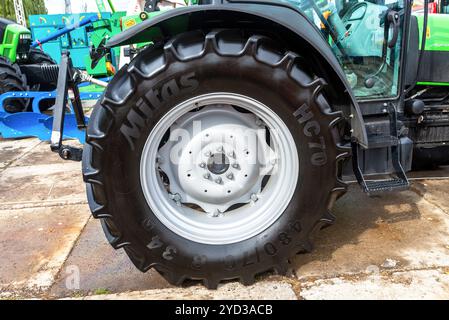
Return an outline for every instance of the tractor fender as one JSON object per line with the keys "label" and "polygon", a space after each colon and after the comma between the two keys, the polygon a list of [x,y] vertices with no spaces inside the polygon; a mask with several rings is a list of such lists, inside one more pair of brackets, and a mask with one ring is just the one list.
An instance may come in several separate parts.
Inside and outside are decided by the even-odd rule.
{"label": "tractor fender", "polygon": [[[251,28],[259,30],[265,29],[271,32],[276,30],[281,39],[285,37],[289,38],[288,42],[289,48],[312,58],[311,65],[319,70],[314,70],[330,84],[331,95],[337,103],[332,104],[338,106],[338,110],[343,112],[351,127],[352,137],[356,139],[361,146],[367,147],[368,141],[363,117],[358,103],[342,68],[329,45],[319,31],[307,17],[297,8],[287,3],[263,0],[235,0],[231,3],[192,6],[170,10],[136,25],[113,37],[107,42],[106,47],[110,48],[144,42],[161,42],[183,32],[200,29],[223,28]],[[297,48],[290,48],[294,44]]]}

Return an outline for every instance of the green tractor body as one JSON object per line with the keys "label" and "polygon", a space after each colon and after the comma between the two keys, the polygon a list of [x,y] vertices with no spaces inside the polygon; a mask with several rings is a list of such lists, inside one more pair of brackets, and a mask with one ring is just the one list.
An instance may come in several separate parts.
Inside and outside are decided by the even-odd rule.
{"label": "green tractor body", "polygon": [[[0,81],[0,94],[12,91],[51,91],[56,88],[57,76],[58,70],[54,60],[47,54],[39,49],[31,48],[32,39],[30,30],[12,21],[0,18],[0,72],[1,76]],[[30,105],[30,101],[21,99],[9,99],[3,107],[9,112],[16,112],[29,110]],[[50,100],[41,106],[41,110],[48,109],[52,104]]]}
{"label": "green tractor body", "polygon": [[[449,86],[449,14],[433,14],[429,16],[427,29],[425,33],[427,38],[422,69],[417,80],[419,85],[440,86]],[[423,17],[422,14],[417,15],[419,26],[420,42],[423,32]]]}
{"label": "green tractor body", "polygon": [[0,56],[7,58],[13,63],[15,63],[17,59],[26,61],[31,42],[31,35],[30,31],[26,28],[20,25],[8,20],[0,18]]}

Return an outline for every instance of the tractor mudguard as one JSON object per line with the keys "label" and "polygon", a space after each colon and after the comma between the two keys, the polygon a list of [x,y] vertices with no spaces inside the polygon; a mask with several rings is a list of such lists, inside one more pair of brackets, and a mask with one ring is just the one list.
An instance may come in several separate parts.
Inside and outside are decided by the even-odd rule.
{"label": "tractor mudguard", "polygon": [[233,0],[225,4],[202,5],[173,9],[141,23],[113,37],[107,42],[106,47],[110,48],[138,43],[153,41],[154,42],[161,41],[183,32],[205,28],[209,29],[213,28],[240,27],[250,27],[272,31],[276,28],[282,30],[281,37],[293,36],[289,44],[298,43],[312,50],[316,62],[322,66],[314,66],[320,69],[323,76],[334,88],[334,96],[342,101],[340,106],[346,117],[351,117],[352,136],[357,139],[358,143],[364,147],[368,147],[368,140],[363,118],[359,105],[347,80],[345,74],[329,45],[319,31],[307,17],[297,8],[286,2],[261,0]]}

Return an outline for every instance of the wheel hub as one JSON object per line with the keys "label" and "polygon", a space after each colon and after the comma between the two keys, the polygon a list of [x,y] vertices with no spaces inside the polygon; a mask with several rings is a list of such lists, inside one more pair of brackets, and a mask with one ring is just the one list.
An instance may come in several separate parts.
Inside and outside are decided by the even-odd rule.
{"label": "wheel hub", "polygon": [[[269,170],[273,167],[267,159],[273,156],[274,152],[266,142],[266,133],[257,117],[253,114],[239,112],[229,105],[207,106],[198,112],[191,112],[179,119],[172,128],[169,140],[159,151],[160,157],[171,160],[162,162],[160,167],[168,177],[170,181],[170,193],[179,195],[180,199],[177,204],[193,204],[198,206],[211,216],[215,217],[229,209],[233,205],[252,202],[251,196],[260,192],[263,176],[260,172]],[[175,149],[180,156],[178,161],[173,153]]]}
{"label": "wheel hub", "polygon": [[166,113],[153,128],[142,151],[140,172],[142,190],[149,206],[157,218],[168,228],[180,236],[200,243],[213,244],[224,244],[240,242],[260,233],[274,223],[286,209],[296,189],[299,172],[299,160],[295,142],[289,130],[279,116],[265,105],[249,97],[231,93],[210,93],[190,99],[176,106]]}
{"label": "wheel hub", "polygon": [[216,153],[212,155],[209,159],[207,163],[207,168],[211,173],[216,175],[220,175],[224,173],[229,170],[230,164],[229,159],[225,154],[220,152],[221,153]]}

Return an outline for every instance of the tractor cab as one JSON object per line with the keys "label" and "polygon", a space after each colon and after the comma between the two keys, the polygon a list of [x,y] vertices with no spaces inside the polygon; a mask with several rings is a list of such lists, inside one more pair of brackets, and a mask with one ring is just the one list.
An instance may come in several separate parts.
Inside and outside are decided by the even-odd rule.
{"label": "tractor cab", "polygon": [[12,21],[0,17],[0,56],[7,57],[13,64],[17,60],[21,61],[23,60],[27,60],[30,47],[32,41],[31,36],[31,32],[27,28]]}
{"label": "tractor cab", "polygon": [[[408,1],[400,0],[370,0],[366,1],[350,0],[307,0],[301,1],[289,0],[309,17],[327,40],[339,61],[344,71],[354,93],[360,103],[368,102],[372,105],[374,100],[395,100],[401,109],[401,98],[408,99],[401,92],[409,87],[430,86],[449,87],[449,75],[447,71],[449,67],[449,16],[442,13],[449,13],[449,0],[442,0],[437,3],[438,14],[431,14],[430,2],[424,2],[429,5],[428,16],[418,7],[414,7],[415,13],[411,13],[411,6]],[[425,32],[426,38],[422,37]]]}
{"label": "tractor cab", "polygon": [[[397,174],[393,184],[406,185],[405,171],[426,166],[430,161],[435,165],[448,164],[447,134],[448,122],[447,112],[449,101],[449,16],[442,13],[449,13],[449,0],[438,1],[438,14],[432,14],[430,2],[425,0],[422,11],[415,9],[412,14],[411,2],[402,0],[371,0],[365,1],[343,0],[306,0],[299,4],[300,8],[314,23],[329,44],[338,60],[357,99],[364,117],[368,140],[368,149],[353,148],[353,168],[359,182],[369,191],[369,187],[362,176],[389,173]],[[389,190],[395,187],[390,184],[381,187]],[[384,159],[392,159],[390,163]]]}
{"label": "tractor cab", "polygon": [[360,100],[396,97],[399,92],[400,61],[401,61],[404,18],[404,0],[382,0],[358,1],[350,0],[321,0],[309,1],[301,1],[301,8],[321,31],[324,36],[329,42],[342,67],[355,94]]}

